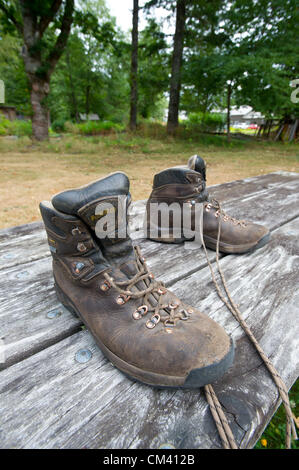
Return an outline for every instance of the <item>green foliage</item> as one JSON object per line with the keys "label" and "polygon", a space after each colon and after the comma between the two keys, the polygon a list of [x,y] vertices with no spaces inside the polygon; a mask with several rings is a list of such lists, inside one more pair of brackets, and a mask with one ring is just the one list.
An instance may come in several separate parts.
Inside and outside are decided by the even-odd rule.
{"label": "green foliage", "polygon": [[[192,17],[188,23],[186,35],[185,64],[183,69],[182,108],[188,112],[204,111],[226,107],[227,82],[231,81],[233,90],[232,104],[252,106],[255,111],[259,111],[267,116],[273,115],[278,118],[289,115],[298,115],[298,106],[290,101],[291,90],[289,82],[298,76],[299,70],[297,52],[299,44],[297,29],[299,14],[296,0],[262,0],[257,2],[253,0],[236,0],[228,3],[223,1],[205,2],[206,6],[199,2],[193,8]],[[203,26],[199,28],[195,18],[201,14]]]}
{"label": "green foliage", "polygon": [[52,122],[51,127],[53,131],[58,132],[63,132],[65,131],[65,127],[66,119],[62,118],[58,118]]}
{"label": "green foliage", "polygon": [[0,78],[5,82],[5,101],[7,105],[14,105],[20,113],[27,115],[31,115],[31,109],[29,87],[24,68],[24,64],[20,55],[21,43],[20,39],[12,35],[4,34],[3,27],[0,22]]}
{"label": "green foliage", "polygon": [[14,135],[19,137],[22,136],[31,136],[32,134],[32,126],[31,121],[19,120],[10,121],[10,120],[3,118],[0,113],[0,135],[4,136],[7,135]]}
{"label": "green foliage", "polygon": [[[182,141],[185,145],[195,143],[208,147],[240,148],[245,146],[246,142],[239,140],[233,140],[229,143],[224,135],[215,135],[204,133],[197,124],[193,126],[189,126],[186,121],[183,121],[177,130],[175,135],[176,139],[176,143]],[[155,122],[143,121],[138,127],[137,132],[138,136],[145,138],[162,140],[168,139],[166,129],[166,125],[160,122]]]}
{"label": "green foliage", "polygon": [[[280,406],[261,437],[254,448],[258,449],[281,449],[285,448],[285,413],[284,406],[280,404]],[[289,393],[290,402],[294,416],[299,417],[299,380],[297,380],[293,386]],[[292,448],[299,449],[299,441],[292,440]]]}
{"label": "green foliage", "polygon": [[[128,69],[128,54],[125,50],[123,55],[119,58],[119,53],[123,40],[123,35],[117,30],[113,36],[113,44],[106,44],[104,48],[102,42],[94,31],[85,27],[83,35],[78,28],[74,28],[69,40],[65,51],[60,60],[52,77],[51,84],[51,90],[48,102],[52,120],[63,118],[69,120],[79,121],[79,114],[97,113],[101,120],[112,120],[120,123],[127,119],[129,105],[128,98],[129,92]],[[112,21],[107,11],[103,10],[99,18],[99,28]],[[93,2],[95,10],[97,4],[102,2]]]}
{"label": "green foliage", "polygon": [[66,126],[67,130],[75,134],[86,135],[94,135],[111,133],[115,132],[119,132],[123,130],[125,126],[109,121],[88,121],[83,123],[77,124],[69,124]]}
{"label": "green foliage", "polygon": [[[298,105],[290,102],[291,88],[288,83],[299,76],[297,27],[299,11],[296,0],[236,0],[227,3],[223,0],[189,0],[187,4],[187,16],[182,77],[180,109],[187,112],[189,127],[198,125],[199,132],[220,129],[221,122],[209,121],[213,110],[226,108],[227,80],[232,82],[232,105],[249,105],[267,116],[274,115],[278,117],[298,115]],[[74,21],[67,45],[51,77],[50,93],[47,99],[53,130],[63,131],[65,121],[80,122],[80,114],[96,113],[101,121],[110,121],[122,124],[128,121],[130,88],[130,38],[119,30],[104,0],[77,0]],[[163,31],[162,21],[154,19],[155,7],[162,7],[173,19],[177,0],[152,0],[146,3],[147,25],[139,32],[138,111],[140,122],[164,119],[167,106],[167,96],[171,66],[172,42]],[[19,112],[31,117],[30,90],[21,55],[22,41],[18,37],[12,19],[22,22],[18,1],[0,1],[0,79],[4,80],[6,88],[6,103],[15,105]],[[44,59],[55,43],[64,9],[62,5],[40,41],[34,46]],[[52,1],[31,1],[31,8],[41,16],[50,14]],[[9,6],[9,16],[1,12],[1,4]],[[198,114],[197,122],[193,122],[192,112]],[[198,112],[205,116],[205,123]]]}
{"label": "green foliage", "polygon": [[225,118],[222,114],[218,113],[204,113],[200,112],[196,113],[193,112],[188,115],[188,119],[185,123],[187,129],[196,129],[202,132],[214,132],[218,131],[218,132],[222,131],[225,125]]}
{"label": "green foliage", "polygon": [[167,105],[164,95],[168,88],[169,80],[170,66],[168,48],[165,35],[162,31],[161,26],[156,23],[154,19],[150,19],[146,28],[140,33],[139,44],[139,53],[138,88],[139,92],[138,109],[140,116],[145,119],[152,117],[158,119],[163,119]]}

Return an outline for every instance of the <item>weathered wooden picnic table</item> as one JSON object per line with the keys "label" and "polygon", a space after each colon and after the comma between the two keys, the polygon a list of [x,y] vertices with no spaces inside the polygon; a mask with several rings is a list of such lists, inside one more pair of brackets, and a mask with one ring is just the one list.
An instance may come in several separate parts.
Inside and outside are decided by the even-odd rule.
{"label": "weathered wooden picnic table", "polygon": [[[0,336],[5,357],[0,367],[0,448],[158,448],[162,447],[187,448],[220,448],[221,442],[204,395],[203,390],[159,390],[129,380],[105,359],[88,331],[59,303],[54,292],[50,255],[42,222],[37,222],[0,231]],[[277,172],[211,187],[210,192],[214,197],[224,202],[224,209],[232,215],[257,221],[271,228],[272,236],[270,243],[252,254],[222,256],[220,262],[228,281],[228,287],[256,337],[289,387],[293,384],[298,375],[299,244],[298,240],[299,220],[299,173]],[[203,250],[194,250],[181,245],[161,244],[142,239],[138,240],[150,266],[159,278],[186,302],[194,305],[220,323],[235,340],[236,350],[234,365],[214,386],[239,446],[243,448],[252,448],[280,403],[274,383],[261,359],[239,325],[217,296]],[[132,221],[140,221],[144,213],[144,201],[139,201],[133,205]],[[215,267],[215,253],[209,250],[209,257]],[[132,237],[139,238],[136,230]]]}

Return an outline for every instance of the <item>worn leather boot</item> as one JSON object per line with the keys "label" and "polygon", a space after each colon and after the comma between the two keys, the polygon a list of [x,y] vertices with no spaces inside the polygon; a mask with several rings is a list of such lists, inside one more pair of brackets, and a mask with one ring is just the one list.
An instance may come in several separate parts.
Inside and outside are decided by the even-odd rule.
{"label": "worn leather boot", "polygon": [[[264,226],[244,220],[238,220],[226,214],[222,209],[219,202],[214,199],[210,198],[206,189],[206,166],[204,160],[199,156],[195,155],[189,159],[188,167],[176,167],[167,169],[155,175],[152,192],[147,203],[147,236],[152,239],[164,242],[176,243],[189,240],[182,232],[182,237],[163,237],[163,226],[161,233],[157,236],[151,236],[151,233],[157,233],[155,224],[152,224],[150,213],[150,204],[165,202],[169,204],[177,201],[181,206],[185,203],[196,206],[196,203],[203,203],[203,222],[202,227],[204,244],[210,248],[216,250],[219,225],[221,220],[219,244],[219,251],[226,253],[243,253],[260,247],[267,243],[270,237],[270,231]],[[170,226],[172,221],[170,217]]]}
{"label": "worn leather boot", "polygon": [[[155,280],[138,248],[134,247],[127,232],[127,207],[130,199],[128,177],[122,173],[115,173],[84,187],[60,193],[52,199],[52,203],[41,203],[40,208],[48,236],[49,245],[53,258],[53,271],[58,298],[70,310],[78,315],[93,335],[98,345],[109,361],[130,377],[150,385],[161,387],[179,387],[190,388],[199,387],[217,380],[232,365],[234,350],[231,340],[218,324],[192,307],[183,303],[160,282]],[[109,228],[108,214],[116,214],[117,221],[115,231],[108,231],[110,236],[103,237]]]}

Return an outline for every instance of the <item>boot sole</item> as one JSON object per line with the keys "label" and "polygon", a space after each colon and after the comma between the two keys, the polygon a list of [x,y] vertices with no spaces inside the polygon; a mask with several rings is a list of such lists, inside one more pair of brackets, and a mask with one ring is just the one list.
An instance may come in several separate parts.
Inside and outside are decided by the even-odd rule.
{"label": "boot sole", "polygon": [[[156,225],[152,225],[152,230],[155,229],[155,233],[158,233],[160,230],[160,236],[156,237],[151,236],[149,230],[146,234],[146,237],[151,240],[163,243],[174,244],[178,244],[186,242],[190,242],[194,240],[194,232],[192,231],[188,232],[185,228],[183,236],[178,238],[173,237],[169,234],[169,230],[168,228],[164,230],[163,228],[159,227]],[[175,227],[174,229],[181,233],[181,227]],[[165,234],[167,235],[163,236],[163,232],[167,233]]]}
{"label": "boot sole", "polygon": [[[271,234],[269,232],[263,236],[260,240],[254,243],[245,244],[239,245],[234,245],[228,244],[221,242],[219,244],[219,251],[223,253],[230,254],[240,254],[254,251],[260,248],[269,242]],[[204,235],[204,241],[207,247],[216,251],[217,242],[218,241],[214,239]]]}
{"label": "boot sole", "polygon": [[[130,364],[124,361],[112,352],[103,344],[101,340],[94,335],[92,335],[100,349],[107,359],[129,378],[154,387],[161,388],[198,388],[216,381],[226,372],[233,363],[234,355],[234,345],[232,339],[229,351],[221,360],[210,365],[204,367],[191,370],[188,375],[184,377],[180,376],[169,376],[145,371]],[[89,331],[89,327],[84,320],[80,313],[71,301],[56,283],[54,285],[58,299],[70,312],[79,318]]]}
{"label": "boot sole", "polygon": [[[245,253],[252,252],[262,247],[269,242],[271,236],[270,232],[269,232],[257,242],[248,244],[236,245],[227,244],[222,242],[219,243],[219,251],[223,253],[230,254],[240,254]],[[187,241],[192,243],[193,239],[183,238],[172,238],[168,237],[168,238],[159,237],[155,238],[151,237],[148,237],[150,240],[162,243],[175,244],[181,244]],[[207,236],[203,236],[206,247],[216,251],[217,242],[218,241],[214,239]]]}

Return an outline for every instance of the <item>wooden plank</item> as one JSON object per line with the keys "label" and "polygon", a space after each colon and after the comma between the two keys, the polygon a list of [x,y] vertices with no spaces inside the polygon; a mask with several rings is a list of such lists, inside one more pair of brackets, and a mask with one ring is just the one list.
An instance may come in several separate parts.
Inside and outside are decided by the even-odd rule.
{"label": "wooden plank", "polygon": [[[0,270],[6,268],[49,256],[50,254],[47,245],[42,241],[46,241],[46,236],[42,222],[35,222],[35,223],[14,227],[0,231]],[[265,175],[238,180],[224,184],[211,186],[209,190],[212,196],[224,202],[240,200],[245,196],[260,194],[262,197],[269,190],[276,191],[282,186],[289,187],[288,183],[298,182],[298,173],[286,172],[278,172]],[[132,204],[131,217],[131,221],[140,224],[143,218],[144,212],[145,201],[137,201]],[[134,238],[139,234],[133,234]],[[292,190],[293,186],[289,188]]]}
{"label": "wooden plank", "polygon": [[211,196],[224,202],[227,202],[235,200],[241,200],[245,197],[250,194],[264,193],[266,191],[279,188],[295,181],[298,181],[299,173],[294,172],[279,171],[263,175],[237,180],[223,184],[213,185],[208,188]]}
{"label": "wooden plank", "polygon": [[0,270],[6,268],[49,256],[49,251],[46,245],[46,235],[42,221],[37,223],[32,223],[9,228],[0,231]]}
{"label": "wooden plank", "polygon": [[[0,446],[23,448],[158,448],[168,442],[176,448],[213,448],[222,447],[202,391],[181,391],[157,390],[130,381],[104,359],[88,331],[81,331],[1,372],[0,399],[2,410],[2,422],[0,428]],[[229,288],[244,313],[244,317],[283,378],[289,388],[298,375],[298,316],[299,292],[297,287],[298,277],[299,242],[297,236],[299,225],[298,219],[285,225],[274,232],[271,242],[260,250],[250,255],[223,257],[221,264],[227,276]],[[216,295],[207,268],[173,285],[172,289],[186,301],[190,301],[225,327],[236,343],[236,357],[234,365],[214,387],[227,412],[227,416],[239,445],[251,448],[279,403],[276,389],[261,360],[238,325]],[[92,359],[82,364],[75,361],[75,354],[82,348],[91,350]]]}
{"label": "wooden plank", "polygon": [[[0,288],[0,315],[4,326],[1,335],[8,338],[7,362],[1,368],[9,366],[19,360],[28,356],[61,339],[63,330],[65,336],[81,325],[77,319],[70,319],[69,314],[63,311],[60,316],[48,322],[47,314],[57,308],[57,301],[53,291],[53,283],[50,258],[46,257],[39,260],[20,265],[16,265],[2,270],[1,275],[2,280]],[[240,204],[236,200],[226,204],[228,210],[237,215],[246,213],[248,217],[266,224],[273,229],[299,214],[299,210],[296,201],[299,181],[292,180],[285,184],[278,194],[277,188],[267,192],[261,198],[259,194],[250,195]],[[187,250],[185,245],[175,245],[161,244],[142,239],[138,240],[152,270],[168,287],[179,280],[205,267],[207,264],[203,250]],[[215,261],[215,252],[209,251],[210,261]],[[45,250],[49,250],[44,240]]]}
{"label": "wooden plank", "polygon": [[5,363],[0,364],[0,369],[5,368],[56,342],[72,334],[80,329],[80,321],[61,305],[56,296],[53,286],[53,277],[51,271],[51,259],[48,257],[43,259],[22,265],[22,270],[17,266],[7,269],[3,277],[0,292],[1,337],[5,344]]}

